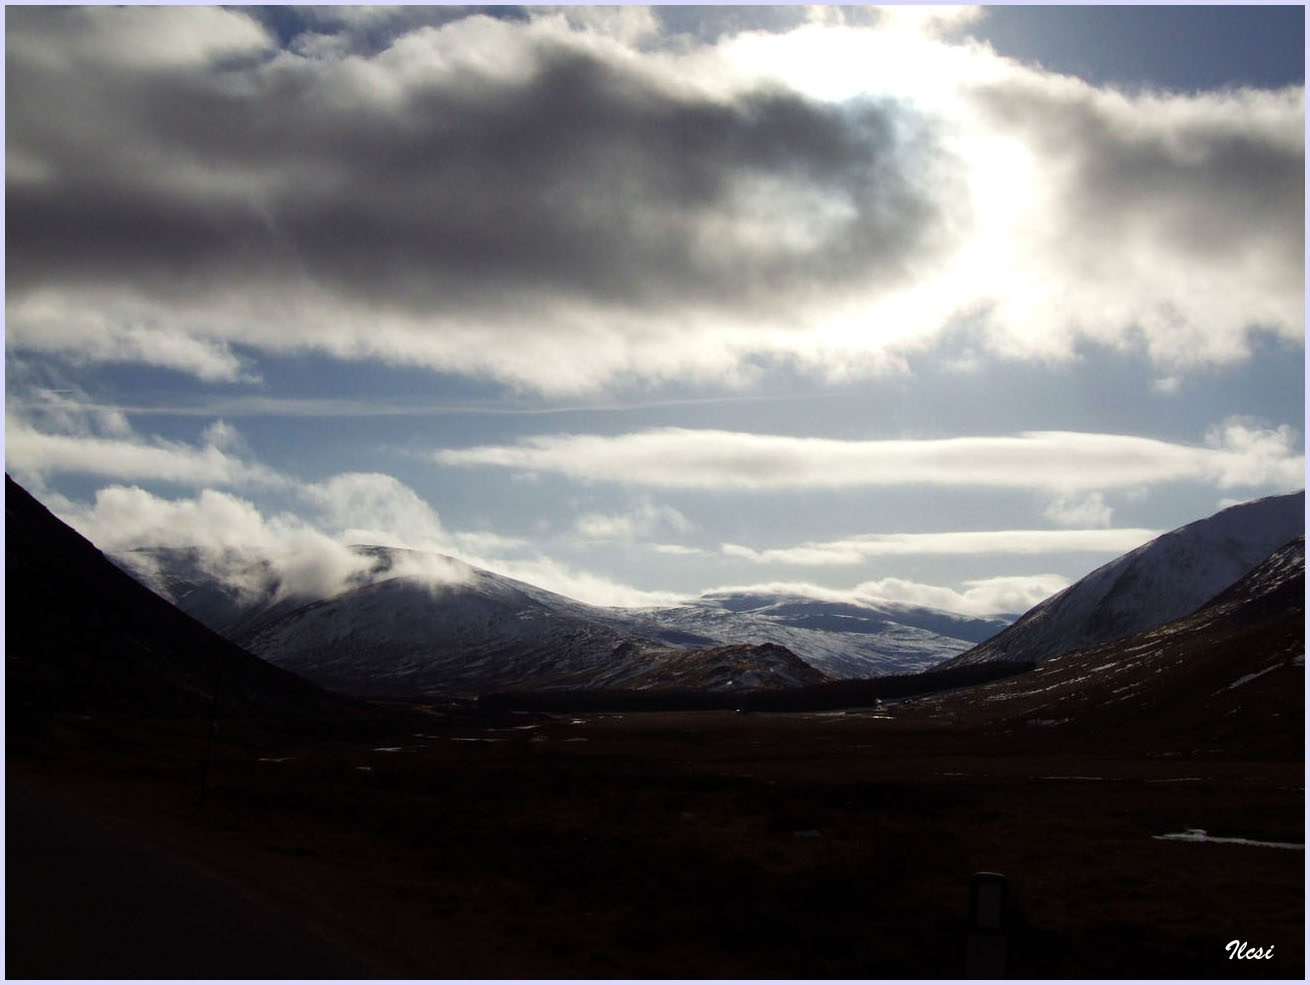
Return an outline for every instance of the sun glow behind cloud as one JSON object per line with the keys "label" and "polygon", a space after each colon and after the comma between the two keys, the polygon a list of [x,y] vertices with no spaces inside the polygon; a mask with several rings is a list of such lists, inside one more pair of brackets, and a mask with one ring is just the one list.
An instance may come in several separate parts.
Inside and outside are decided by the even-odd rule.
{"label": "sun glow behind cloud", "polygon": [[[544,9],[519,22],[467,15],[413,28],[377,51],[334,48],[305,36],[284,50],[242,12],[178,8],[160,36],[145,13],[101,8],[69,14],[25,12],[10,16],[9,347],[87,361],[153,362],[212,380],[243,378],[233,346],[268,352],[322,351],[342,360],[378,360],[490,378],[549,393],[588,392],[628,379],[689,378],[741,386],[758,358],[786,359],[821,377],[846,379],[899,369],[908,353],[930,351],[961,318],[975,318],[984,350],[1012,358],[1069,358],[1080,337],[1144,351],[1169,371],[1244,358],[1253,324],[1299,340],[1303,330],[1300,239],[1303,91],[1126,95],[1017,64],[948,34],[977,11],[885,12],[871,25],[822,22],[665,46],[647,17],[614,22]],[[185,76],[188,98],[229,120],[220,155],[154,79]],[[62,238],[64,208],[77,208],[100,237]],[[56,142],[40,124],[60,99],[66,137]],[[342,153],[341,132],[363,132],[373,151]]]}

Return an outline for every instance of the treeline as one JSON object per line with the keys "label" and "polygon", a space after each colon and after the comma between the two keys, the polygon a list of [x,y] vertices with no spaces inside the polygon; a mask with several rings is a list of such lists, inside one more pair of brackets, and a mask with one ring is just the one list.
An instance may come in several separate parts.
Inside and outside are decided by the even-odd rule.
{"label": "treeline", "polygon": [[681,711],[737,709],[748,711],[817,711],[870,706],[880,700],[896,700],[985,683],[1033,670],[1035,663],[998,661],[939,670],[832,682],[795,688],[742,691],[697,691],[684,689],[507,691],[480,695],[479,704],[484,709],[559,712]]}
{"label": "treeline", "polygon": [[897,700],[982,684],[1027,672],[1035,667],[1035,663],[999,661],[938,670],[928,670],[911,674],[889,675],[872,678],[835,681],[807,687],[758,691],[745,694],[739,704],[748,710],[771,711],[807,711],[869,706],[880,700]]}

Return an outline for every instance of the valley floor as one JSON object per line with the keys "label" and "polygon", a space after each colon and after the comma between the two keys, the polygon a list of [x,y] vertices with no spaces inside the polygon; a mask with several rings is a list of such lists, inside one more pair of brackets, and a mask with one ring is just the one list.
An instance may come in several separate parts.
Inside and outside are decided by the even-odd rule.
{"label": "valley floor", "polygon": [[[1304,843],[1304,763],[1100,755],[1053,736],[1043,742],[874,715],[686,712],[615,715],[427,715],[389,737],[280,742],[225,727],[205,775],[205,723],[56,722],[38,738],[8,743],[7,977],[333,977],[495,977],[887,978],[964,976],[970,874],[984,870],[1007,874],[1013,900],[1007,970],[1011,977],[1303,978],[1304,969],[1304,856],[1301,850],[1157,839],[1184,830],[1278,843]],[[1233,940],[1274,951],[1271,960],[1235,960],[1225,948]]]}

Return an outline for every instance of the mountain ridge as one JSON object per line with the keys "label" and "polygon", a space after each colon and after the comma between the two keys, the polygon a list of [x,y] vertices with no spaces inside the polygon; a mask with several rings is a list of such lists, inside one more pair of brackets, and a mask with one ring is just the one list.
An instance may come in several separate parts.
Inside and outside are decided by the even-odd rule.
{"label": "mountain ridge", "polygon": [[1304,490],[1289,495],[1268,497],[1230,507],[1177,528],[1101,566],[1067,588],[1036,605],[995,636],[945,662],[948,667],[992,660],[1045,661],[1062,653],[1125,637],[1189,614],[1241,578],[1277,549],[1304,534]]}
{"label": "mountain ridge", "polygon": [[[738,674],[763,686],[808,685],[824,679],[921,670],[969,647],[971,640],[935,632],[930,626],[977,638],[1003,627],[1005,623],[900,603],[831,603],[793,594],[715,593],[673,607],[627,608],[594,606],[445,556],[397,548],[357,545],[350,549],[371,561],[368,570],[330,598],[287,598],[268,563],[253,559],[227,583],[204,570],[203,556],[195,549],[145,549],[123,553],[116,560],[155,590],[214,629],[273,662],[308,675],[328,687],[378,695],[538,687],[683,686],[694,680],[717,680],[721,675],[692,667],[685,654],[700,652],[710,662],[726,660],[724,647],[746,647],[731,658]],[[423,583],[406,572],[435,569],[441,577]],[[760,662],[750,675],[741,661],[744,652]],[[800,659],[797,664],[765,646],[779,647]]]}

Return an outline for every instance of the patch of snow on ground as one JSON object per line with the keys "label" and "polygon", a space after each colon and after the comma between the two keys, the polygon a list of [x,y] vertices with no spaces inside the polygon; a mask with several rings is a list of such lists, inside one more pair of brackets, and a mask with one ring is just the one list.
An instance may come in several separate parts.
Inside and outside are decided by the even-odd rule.
{"label": "patch of snow on ground", "polygon": [[1152,836],[1156,840],[1181,841],[1199,843],[1205,842],[1212,843],[1237,844],[1255,847],[1262,847],[1304,851],[1304,844],[1263,841],[1234,837],[1219,837],[1209,836],[1204,829],[1190,828],[1178,833],[1174,833]]}
{"label": "patch of snow on ground", "polygon": [[1246,675],[1240,678],[1217,693],[1234,689],[1252,681],[1278,668],[1282,664],[1275,664],[1261,671]]}

